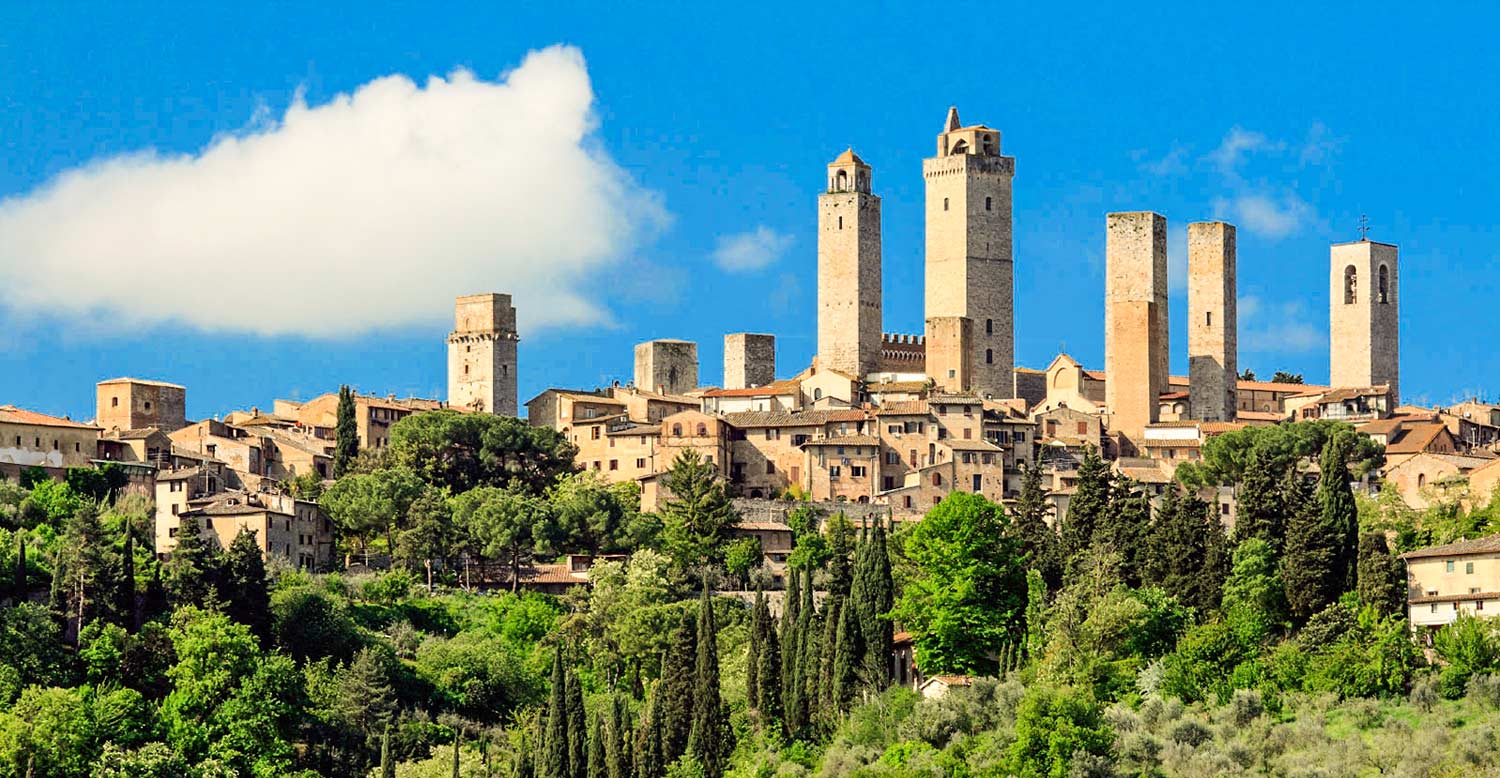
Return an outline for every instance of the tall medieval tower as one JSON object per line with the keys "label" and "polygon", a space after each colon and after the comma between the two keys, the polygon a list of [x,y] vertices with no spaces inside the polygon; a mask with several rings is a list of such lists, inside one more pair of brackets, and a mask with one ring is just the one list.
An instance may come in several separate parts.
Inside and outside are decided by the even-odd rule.
{"label": "tall medieval tower", "polygon": [[1194,418],[1205,421],[1233,421],[1237,407],[1237,238],[1235,226],[1221,222],[1199,222],[1188,224],[1188,286],[1190,402]]}
{"label": "tall medieval tower", "polygon": [[1331,245],[1330,304],[1330,384],[1335,387],[1389,386],[1392,406],[1399,403],[1399,313],[1398,246],[1364,240]]}
{"label": "tall medieval tower", "polygon": [[828,164],[827,192],[818,196],[818,367],[837,370],[862,379],[879,368],[882,328],[881,199],[871,193],[871,168],[850,149]]}
{"label": "tall medieval tower", "polygon": [[1159,420],[1159,397],[1168,385],[1169,349],[1167,279],[1167,222],[1163,216],[1150,212],[1107,213],[1106,260],[1105,331],[1106,404],[1110,415],[1109,428],[1136,445],[1141,441],[1145,426]]}
{"label": "tall medieval tower", "polygon": [[[937,138],[937,156],[923,160],[926,195],[925,317],[929,320],[960,316],[971,320],[970,327],[938,327],[934,332],[969,333],[969,388],[1001,399],[1014,396],[1013,260],[1012,251],[1012,186],[1015,158],[1002,156],[1000,132],[984,125],[962,126],[955,108],[949,108],[944,131]],[[929,339],[926,348],[944,350]]]}
{"label": "tall medieval tower", "polygon": [[501,415],[515,416],[518,412],[516,311],[509,295],[489,293],[457,297],[455,305],[455,329],[448,337],[448,405]]}

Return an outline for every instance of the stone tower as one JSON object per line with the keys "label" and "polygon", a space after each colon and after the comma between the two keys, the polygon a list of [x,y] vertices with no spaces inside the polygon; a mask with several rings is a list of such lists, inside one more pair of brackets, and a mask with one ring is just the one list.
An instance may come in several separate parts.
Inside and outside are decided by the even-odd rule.
{"label": "stone tower", "polygon": [[941,391],[952,393],[965,393],[972,390],[973,370],[973,320],[966,317],[929,317],[925,323],[925,371]]}
{"label": "stone tower", "polygon": [[850,149],[837,157],[829,166],[826,192],[818,196],[818,365],[861,378],[879,368],[882,331],[881,199],[871,193],[871,168]]}
{"label": "stone tower", "polygon": [[739,389],[765,386],[775,381],[776,362],[775,349],[775,336],[770,334],[733,333],[725,335],[724,346],[724,370],[723,389]]}
{"label": "stone tower", "polygon": [[1110,415],[1110,429],[1125,436],[1129,441],[1139,444],[1145,425],[1157,421],[1159,396],[1168,386],[1169,345],[1167,285],[1166,218],[1150,211],[1107,214],[1105,328],[1106,402]]}
{"label": "stone tower", "polygon": [[1207,421],[1233,421],[1237,404],[1237,334],[1236,227],[1222,222],[1199,222],[1188,225],[1188,328],[1190,379],[1190,402],[1194,418]]}
{"label": "stone tower", "polygon": [[698,370],[697,343],[689,341],[670,339],[658,339],[635,345],[634,353],[634,382],[636,387],[646,391],[667,394],[681,394],[698,388]]}
{"label": "stone tower", "polygon": [[1399,313],[1398,246],[1366,240],[1354,241],[1331,246],[1330,305],[1330,384],[1335,387],[1389,385],[1393,406],[1399,403]]}
{"label": "stone tower", "polygon": [[937,137],[937,156],[923,161],[926,197],[925,319],[965,317],[972,321],[970,345],[971,388],[983,394],[1005,399],[1014,395],[1013,267],[1012,246],[1012,183],[1015,159],[1001,155],[1001,132],[983,125],[961,126],[956,108],[949,108],[944,131]]}
{"label": "stone tower", "polygon": [[457,297],[455,305],[455,329],[448,337],[448,405],[501,415],[515,416],[518,412],[516,311],[508,294],[487,293]]}

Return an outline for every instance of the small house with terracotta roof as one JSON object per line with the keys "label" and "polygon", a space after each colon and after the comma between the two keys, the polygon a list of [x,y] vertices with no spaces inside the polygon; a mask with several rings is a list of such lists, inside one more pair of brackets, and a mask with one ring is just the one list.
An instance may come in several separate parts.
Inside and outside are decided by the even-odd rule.
{"label": "small house with terracotta roof", "polygon": [[1432,634],[1461,615],[1489,618],[1500,612],[1500,534],[1462,541],[1415,550],[1402,555],[1407,571],[1409,621],[1413,629],[1430,645]]}
{"label": "small house with terracotta roof", "polygon": [[0,405],[0,472],[13,473],[30,466],[40,466],[45,468],[88,467],[97,456],[100,427],[9,405]]}

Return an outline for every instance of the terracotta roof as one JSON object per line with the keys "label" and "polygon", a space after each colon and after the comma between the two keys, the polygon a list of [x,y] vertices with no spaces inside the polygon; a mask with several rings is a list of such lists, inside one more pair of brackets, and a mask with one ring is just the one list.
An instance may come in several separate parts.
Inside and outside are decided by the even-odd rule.
{"label": "terracotta roof", "polygon": [[1176,391],[1159,394],[1158,398],[1163,400],[1184,399],[1189,399],[1189,392],[1185,391]]}
{"label": "terracotta roof", "polygon": [[154,434],[160,433],[159,428],[153,427],[145,427],[147,428],[130,429],[120,430],[104,434],[106,438],[118,440],[134,440],[145,439]]}
{"label": "terracotta roof", "polygon": [[1084,369],[1082,372],[1085,377],[1088,378],[1101,381],[1106,380],[1106,373],[1102,370],[1096,370]]}
{"label": "terracotta roof", "polygon": [[1448,556],[1459,556],[1490,553],[1500,553],[1500,535],[1492,535],[1486,537],[1462,541],[1415,550],[1401,555],[1401,559],[1415,559]]}
{"label": "terracotta roof", "polygon": [[1236,418],[1248,421],[1281,422],[1285,418],[1285,414],[1273,412],[1249,411],[1236,411]]}
{"label": "terracotta roof", "polygon": [[1299,383],[1273,382],[1239,380],[1235,383],[1238,390],[1267,391],[1281,393],[1303,394],[1312,391],[1326,391],[1329,387],[1311,385]]}
{"label": "terracotta roof", "polygon": [[928,387],[928,383],[924,381],[889,381],[867,385],[866,391],[872,394],[904,392],[908,393],[925,391]]}
{"label": "terracotta roof", "polygon": [[[568,564],[541,564],[520,567],[519,578],[521,584],[566,584],[585,585],[589,582],[585,575],[573,573]],[[509,581],[509,569],[502,571],[501,580]]]}
{"label": "terracotta roof", "polygon": [[1424,452],[1418,452],[1411,456],[1403,459],[1399,462],[1388,467],[1387,472],[1393,471],[1414,460],[1419,456],[1426,456],[1452,465],[1461,471],[1468,472],[1488,465],[1496,459],[1492,456],[1488,457],[1473,455]]}
{"label": "terracotta roof", "polygon": [[733,389],[716,389],[704,392],[703,397],[747,397],[796,395],[800,389],[795,381],[778,381],[763,386]]}
{"label": "terracotta roof", "polygon": [[1324,393],[1320,399],[1320,403],[1336,402],[1364,397],[1388,395],[1389,387],[1385,385],[1377,386],[1340,388]]}
{"label": "terracotta roof", "polygon": [[983,405],[983,399],[973,394],[943,393],[934,392],[929,395],[928,400],[929,404],[936,403],[951,404],[974,405]]}
{"label": "terracotta roof", "polygon": [[930,413],[928,402],[924,400],[893,402],[885,403],[876,409],[876,414],[881,416],[904,415],[917,415],[926,416]]}
{"label": "terracotta roof", "polygon": [[898,644],[901,643],[911,642],[912,636],[910,632],[906,631],[902,631],[894,634],[892,639],[894,643]]}
{"label": "terracotta roof", "polygon": [[598,404],[619,405],[623,406],[625,403],[622,401],[599,395],[588,393],[565,391],[558,391],[558,395],[572,400],[576,402],[585,402]]}
{"label": "terracotta roof", "polygon": [[774,521],[742,520],[735,525],[730,529],[737,529],[751,531],[782,532],[792,533],[791,527],[786,524]]}
{"label": "terracotta roof", "polygon": [[944,445],[953,450],[960,451],[1000,452],[1002,450],[998,446],[985,440],[969,440],[948,438],[936,442],[939,444]]}
{"label": "terracotta roof", "polygon": [[100,428],[94,425],[76,422],[72,420],[48,415],[33,411],[21,409],[13,405],[0,405],[0,423],[11,423],[38,426],[61,427],[77,429],[88,429],[99,430]]}
{"label": "terracotta roof", "polygon": [[868,435],[847,435],[810,440],[803,447],[814,446],[878,446],[880,442],[878,438]]}
{"label": "terracotta roof", "polygon": [[158,471],[156,478],[156,482],[184,480],[199,477],[202,473],[202,469],[196,467],[167,471]]}
{"label": "terracotta roof", "polygon": [[1500,598],[1500,593],[1492,592],[1478,592],[1474,593],[1468,593],[1444,595],[1408,597],[1408,604],[1423,604],[1449,602],[1458,602],[1487,600]]}
{"label": "terracotta roof", "polygon": [[631,426],[624,426],[607,430],[606,435],[661,435],[661,424],[635,424]]}
{"label": "terracotta roof", "polygon": [[1420,453],[1426,450],[1438,436],[1446,432],[1446,426],[1441,423],[1422,423],[1404,427],[1405,431],[1394,440],[1386,445],[1386,454],[1397,454]]}
{"label": "terracotta roof", "polygon": [[868,165],[856,154],[850,148],[839,155],[829,165],[830,167],[848,164],[854,164],[868,167]]}
{"label": "terracotta roof", "polygon": [[1197,448],[1202,445],[1201,441],[1195,438],[1190,438],[1186,439],[1144,439],[1138,444],[1145,448]]}
{"label": "terracotta roof", "polygon": [[972,677],[965,675],[938,675],[930,678],[922,684],[924,687],[935,682],[940,683],[952,687],[966,687],[972,685]]}
{"label": "terracotta roof", "polygon": [[140,379],[125,377],[119,377],[98,382],[98,385],[104,385],[126,383],[180,389],[186,389],[181,385],[161,381]]}
{"label": "terracotta roof", "polygon": [[854,409],[834,410],[782,411],[751,411],[723,414],[723,420],[734,427],[820,426],[827,423],[845,421],[864,421],[867,417],[865,411]]}
{"label": "terracotta roof", "polygon": [[1248,424],[1241,422],[1217,421],[1201,422],[1200,429],[1204,434],[1221,434],[1240,430],[1246,428]]}

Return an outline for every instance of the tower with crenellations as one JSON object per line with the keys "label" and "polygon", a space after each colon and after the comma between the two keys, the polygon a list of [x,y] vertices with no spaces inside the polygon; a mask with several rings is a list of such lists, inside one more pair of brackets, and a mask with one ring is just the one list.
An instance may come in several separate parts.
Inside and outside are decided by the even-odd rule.
{"label": "tower with crenellations", "polygon": [[[983,125],[962,126],[956,108],[949,109],[943,131],[937,137],[936,156],[923,160],[926,195],[925,318],[929,321],[959,317],[971,320],[969,327],[942,325],[931,332],[935,335],[968,333],[969,389],[998,398],[1014,397],[1014,302],[1012,241],[1012,183],[1016,160],[1001,154],[1001,132]],[[928,351],[945,353],[949,350],[932,342],[929,335]]]}
{"label": "tower with crenellations", "polygon": [[455,330],[448,335],[448,405],[501,415],[515,416],[518,412],[516,311],[508,294],[487,293],[457,297],[455,304]]}
{"label": "tower with crenellations", "polygon": [[881,199],[871,193],[872,168],[849,149],[828,165],[826,191],[818,196],[818,288],[817,350],[818,366],[861,378],[878,370],[881,356],[882,324]]}

